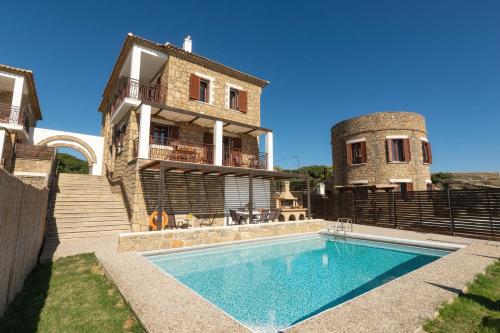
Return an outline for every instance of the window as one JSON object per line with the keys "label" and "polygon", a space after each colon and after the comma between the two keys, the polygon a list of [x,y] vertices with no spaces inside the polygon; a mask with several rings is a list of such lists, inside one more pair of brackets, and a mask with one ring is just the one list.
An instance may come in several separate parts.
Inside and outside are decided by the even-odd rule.
{"label": "window", "polygon": [[126,122],[122,122],[122,123],[116,126],[115,125],[113,136],[114,136],[114,140],[115,148],[117,154],[121,154],[124,150],[124,146],[125,136],[127,128],[127,124]]}
{"label": "window", "polygon": [[431,183],[427,183],[426,186],[427,191],[433,191],[434,189],[433,184]]}
{"label": "window", "polygon": [[239,110],[240,105],[239,104],[239,91],[235,89],[231,88],[230,87],[229,96],[229,105],[230,109],[237,110]]}
{"label": "window", "polygon": [[179,141],[179,127],[167,125],[162,125],[153,123],[151,124],[150,133],[151,131],[150,143],[160,145],[172,145],[173,141]]}
{"label": "window", "polygon": [[232,110],[239,111],[245,113],[247,112],[248,103],[247,102],[248,96],[247,92],[238,87],[228,83],[226,85],[226,92],[227,102],[226,107]]}
{"label": "window", "polygon": [[355,143],[351,144],[352,154],[353,160],[353,164],[360,164],[363,162],[361,148],[361,142],[357,142],[359,143]]}
{"label": "window", "polygon": [[365,163],[367,162],[366,143],[366,141],[359,141],[357,142],[347,143],[346,147],[347,151],[347,164],[349,165],[353,165]]}
{"label": "window", "polygon": [[432,155],[431,150],[430,143],[426,141],[422,141],[422,149],[423,159],[423,163],[430,164],[432,163]]}
{"label": "window", "polygon": [[407,182],[403,182],[399,183],[393,183],[399,185],[399,191],[403,193],[409,192],[413,191],[413,183]]}
{"label": "window", "polygon": [[189,97],[191,100],[195,100],[207,103],[210,103],[210,81],[213,79],[205,78],[201,78],[195,74],[191,74],[190,80],[190,84]]}
{"label": "window", "polygon": [[387,158],[388,162],[408,162],[411,160],[410,147],[409,139],[389,139],[386,141],[387,149]]}
{"label": "window", "polygon": [[199,97],[199,101],[207,103],[209,103],[209,91],[208,93],[209,85],[209,81],[202,79],[200,81]]}

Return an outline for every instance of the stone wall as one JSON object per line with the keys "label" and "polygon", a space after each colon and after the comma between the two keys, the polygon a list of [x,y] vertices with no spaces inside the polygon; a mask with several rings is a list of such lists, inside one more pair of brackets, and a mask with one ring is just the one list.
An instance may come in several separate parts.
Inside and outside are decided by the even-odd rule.
{"label": "stone wall", "polygon": [[147,251],[186,247],[190,246],[211,244],[235,241],[296,234],[311,232],[316,232],[324,228],[324,220],[307,220],[309,221],[289,222],[279,222],[251,225],[219,227],[173,230],[167,230],[155,232],[128,233],[119,235],[118,249],[120,252],[131,251]]}
{"label": "stone wall", "polygon": [[[167,105],[170,106],[206,114],[221,118],[253,125],[260,126],[260,97],[262,90],[260,87],[228,76],[176,57],[170,56],[163,76],[161,80],[162,84],[167,87]],[[190,100],[189,96],[190,80],[190,76],[196,72],[206,75],[215,79],[210,90],[213,95],[213,105],[197,101]],[[232,84],[240,87],[248,93],[248,111],[244,113],[227,108],[226,83]]]}
{"label": "stone wall", "polygon": [[37,262],[38,254],[43,242],[46,219],[48,193],[47,189],[41,190],[25,183],[0,169],[0,297],[0,317],[2,316],[7,306],[21,289],[25,280]]}
{"label": "stone wall", "polygon": [[[388,184],[390,179],[411,179],[415,190],[426,190],[426,181],[430,180],[430,174],[429,165],[423,163],[423,158],[421,142],[422,137],[427,138],[426,126],[424,117],[416,113],[404,112],[381,112],[350,119],[337,124],[331,129],[332,141],[332,149],[334,172],[334,184],[338,186],[347,185],[354,181],[367,180],[369,184]],[[387,135],[407,135],[410,141],[411,162],[387,162],[386,139]],[[366,138],[367,156],[367,163],[356,165],[347,165],[346,140]]]}

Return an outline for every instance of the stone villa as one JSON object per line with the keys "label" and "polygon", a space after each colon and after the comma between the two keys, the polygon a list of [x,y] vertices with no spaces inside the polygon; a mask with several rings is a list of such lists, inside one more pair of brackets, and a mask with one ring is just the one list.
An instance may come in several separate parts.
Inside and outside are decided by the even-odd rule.
{"label": "stone villa", "polygon": [[338,188],[358,186],[389,190],[393,185],[397,185],[396,189],[402,191],[417,191],[433,189],[430,174],[430,165],[432,161],[431,145],[428,139],[424,117],[420,114],[408,112],[379,112],[349,119],[334,125],[331,130],[331,138],[334,172],[334,185]]}

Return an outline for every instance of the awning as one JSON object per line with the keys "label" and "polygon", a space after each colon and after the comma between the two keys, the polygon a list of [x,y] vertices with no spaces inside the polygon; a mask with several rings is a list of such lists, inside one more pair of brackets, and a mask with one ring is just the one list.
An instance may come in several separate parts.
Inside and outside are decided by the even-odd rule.
{"label": "awning", "polygon": [[164,105],[151,103],[151,104],[154,109],[152,113],[152,119],[159,118],[180,122],[186,122],[200,126],[212,128],[216,121],[221,121],[225,124],[223,126],[225,131],[238,134],[247,134],[255,136],[272,132],[270,129],[234,121],[209,115],[178,108],[168,107]]}
{"label": "awning", "polygon": [[308,174],[291,173],[272,171],[267,170],[237,167],[219,166],[208,164],[203,164],[183,162],[160,160],[152,160],[139,167],[140,170],[153,169],[158,169],[162,168],[167,172],[192,173],[205,175],[210,174],[221,176],[232,175],[242,177],[250,175],[255,178],[276,179],[297,179],[308,180]]}

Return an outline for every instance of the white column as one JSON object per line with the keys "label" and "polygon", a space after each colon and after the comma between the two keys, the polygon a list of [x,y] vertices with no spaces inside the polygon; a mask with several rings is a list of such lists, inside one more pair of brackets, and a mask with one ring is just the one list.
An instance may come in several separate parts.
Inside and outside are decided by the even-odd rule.
{"label": "white column", "polygon": [[[141,49],[138,47],[134,45],[132,49],[131,62],[130,75],[130,79],[139,81],[140,79],[141,56]],[[133,98],[138,98],[138,85],[133,83],[130,86],[130,94],[129,96]]]}
{"label": "white column", "polygon": [[[16,107],[16,109],[19,109],[21,105],[22,101],[24,82],[24,77],[20,76],[15,78],[13,93],[12,98],[12,107]],[[12,110],[11,112],[10,119],[11,123],[16,124],[18,124],[20,113],[16,110],[16,114],[12,114]]]}
{"label": "white column", "polygon": [[265,136],[265,151],[267,154],[267,170],[273,171],[274,165],[273,146],[273,132],[267,132]]}
{"label": "white column", "polygon": [[3,152],[5,141],[5,129],[0,129],[0,163],[1,161],[3,156]]}
{"label": "white column", "polygon": [[151,105],[142,104],[140,108],[140,115],[139,138],[138,157],[140,158],[149,159],[149,139],[150,133],[151,111]]}
{"label": "white column", "polygon": [[215,121],[213,129],[213,134],[214,156],[214,165],[222,166],[223,164],[223,122],[221,121]]}

